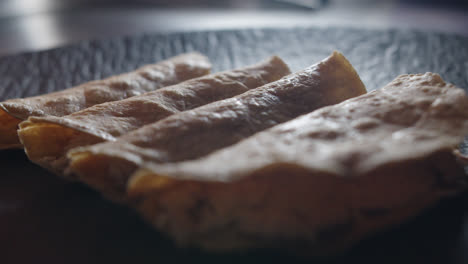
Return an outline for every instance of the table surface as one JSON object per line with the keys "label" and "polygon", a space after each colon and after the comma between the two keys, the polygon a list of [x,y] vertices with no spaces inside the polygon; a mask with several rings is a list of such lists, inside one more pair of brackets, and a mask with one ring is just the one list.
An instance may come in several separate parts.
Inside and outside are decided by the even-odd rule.
{"label": "table surface", "polygon": [[[352,26],[358,28],[368,28],[385,29],[390,28],[427,30],[456,33],[468,36],[468,4],[458,0],[429,0],[425,1],[407,0],[328,0],[322,8],[311,9],[292,5],[274,5],[279,0],[242,0],[238,1],[220,0],[189,1],[185,0],[169,1],[153,0],[117,1],[103,0],[90,1],[86,0],[2,0],[0,4],[0,56],[22,52],[47,49],[84,40],[96,39],[145,33],[182,31],[234,29],[258,27],[326,26]],[[312,1],[288,0],[294,2],[310,3],[321,2],[320,0]],[[457,6],[448,6],[440,3],[457,2]]]}
{"label": "table surface", "polygon": [[[403,30],[373,30],[338,27],[303,27],[284,29],[262,29],[149,34],[90,41],[46,51],[28,53],[0,58],[0,100],[22,96],[29,96],[62,89],[82,82],[132,70],[138,66],[192,50],[197,50],[207,55],[213,62],[215,71],[251,64],[272,54],[279,54],[295,71],[321,60],[336,49],[344,53],[357,70],[369,90],[377,89],[401,73],[438,72],[448,81],[468,89],[468,37],[456,35]],[[308,262],[279,252],[259,251],[243,254],[207,254],[192,250],[177,249],[168,240],[141,221],[131,210],[112,204],[82,185],[65,182],[29,162],[22,151],[0,151],[0,257],[1,263],[34,263],[38,262],[59,263],[171,263],[184,261],[210,263],[253,263],[279,261]],[[345,254],[331,258],[313,260],[317,263],[468,263],[468,193],[447,200],[408,222],[367,239]]]}

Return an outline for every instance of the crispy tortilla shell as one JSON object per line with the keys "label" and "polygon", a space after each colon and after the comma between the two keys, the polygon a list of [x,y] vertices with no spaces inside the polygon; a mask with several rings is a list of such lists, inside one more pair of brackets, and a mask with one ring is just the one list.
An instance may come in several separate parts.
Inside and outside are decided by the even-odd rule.
{"label": "crispy tortilla shell", "polygon": [[456,194],[466,189],[468,177],[453,151],[468,132],[468,98],[463,90],[446,83],[435,73],[400,76],[384,88],[316,111],[279,125],[197,160],[163,164],[149,161],[129,179],[128,195],[144,217],[159,230],[165,232],[181,246],[195,246],[210,250],[224,251],[268,247],[292,247],[299,242],[309,254],[320,255],[340,251],[355,244],[366,236],[399,223],[433,205],[443,197]]}
{"label": "crispy tortilla shell", "polygon": [[[18,121],[26,120],[30,116],[64,116],[101,103],[120,100],[151,91],[197,77],[208,74],[212,68],[208,58],[198,53],[189,53],[180,55],[158,63],[144,66],[132,72],[115,76],[102,80],[94,81],[61,91],[33,97],[12,99],[0,103],[0,108],[4,111],[0,115],[0,122],[4,123],[8,122],[8,126],[3,127],[0,131],[0,149],[4,149],[14,147],[22,147],[17,137],[13,137],[12,134],[16,133]],[[15,118],[16,126],[10,119]]]}
{"label": "crispy tortilla shell", "polygon": [[67,151],[76,147],[89,145],[109,140],[114,142],[116,137],[127,133],[145,125],[156,122],[168,116],[216,101],[234,96],[263,85],[277,80],[291,72],[288,67],[277,55],[257,64],[234,70],[213,74],[193,79],[127,99],[97,105],[63,117],[48,116],[42,117],[31,117],[26,121],[21,123],[18,134],[28,156],[32,161],[54,172],[58,175],[63,175],[70,178],[74,175],[65,172],[68,162],[66,155]]}
{"label": "crispy tortilla shell", "polygon": [[107,142],[84,148],[78,148],[68,153],[71,160],[70,169],[77,174],[80,180],[99,190],[106,196],[116,200],[124,200],[125,187],[128,177],[142,164],[147,161],[158,162],[171,162],[197,158],[216,150],[233,144],[255,133],[324,106],[334,104],[350,98],[364,94],[366,90],[358,75],[349,62],[339,52],[334,52],[330,57],[301,71],[235,97],[214,103],[175,115],[171,116],[153,124],[148,125],[121,137],[114,142]]}

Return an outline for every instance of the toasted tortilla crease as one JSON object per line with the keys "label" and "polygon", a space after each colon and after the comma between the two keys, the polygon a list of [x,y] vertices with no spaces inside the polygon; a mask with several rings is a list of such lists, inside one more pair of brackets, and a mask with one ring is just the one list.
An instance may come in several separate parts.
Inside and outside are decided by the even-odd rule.
{"label": "toasted tortilla crease", "polygon": [[14,117],[9,114],[4,110],[0,103],[0,149],[19,148],[21,145],[18,140],[17,131],[18,125],[22,120]]}
{"label": "toasted tortilla crease", "polygon": [[128,195],[144,217],[158,229],[165,232],[181,246],[195,246],[210,250],[233,250],[268,247],[297,247],[298,242],[307,253],[318,255],[333,253],[350,247],[366,236],[416,215],[445,196],[453,195],[467,188],[467,177],[454,151],[468,132],[468,99],[463,90],[445,83],[438,74],[402,75],[383,88],[332,106],[326,107],[259,133],[238,143],[196,160],[163,164],[147,160],[143,167],[130,178],[128,186]]}
{"label": "toasted tortilla crease", "polygon": [[158,63],[144,66],[132,72],[110,77],[106,79],[88,82],[78,86],[61,91],[33,97],[12,99],[0,103],[0,123],[2,126],[0,129],[0,149],[15,148],[20,148],[22,147],[16,134],[16,131],[19,123],[31,116],[64,116],[101,103],[120,100],[151,91],[197,77],[205,75],[209,73],[211,69],[211,65],[207,57],[195,52],[180,55]]}
{"label": "toasted tortilla crease", "polygon": [[197,158],[216,150],[233,144],[255,133],[324,106],[334,104],[350,98],[364,94],[366,90],[358,75],[346,58],[338,52],[334,52],[330,57],[297,73],[285,77],[277,81],[247,92],[232,98],[216,102],[188,111],[171,116],[153,124],[141,128],[119,138],[114,142],[107,142],[83,148],[78,148],[69,152],[70,168],[77,175],[80,180],[101,191],[105,196],[118,201],[124,201],[125,188],[128,178],[140,165],[147,161],[158,162],[172,162]]}
{"label": "toasted tortilla crease", "polygon": [[120,136],[147,124],[153,123],[168,116],[209,103],[234,96],[263,85],[277,80],[291,72],[288,67],[278,56],[273,56],[257,64],[229,71],[203,76],[127,99],[96,105],[78,112],[62,117],[47,116],[43,117],[31,117],[26,121],[21,123],[18,134],[28,156],[32,161],[60,175],[70,178],[74,176],[65,172],[68,162],[66,155],[67,151],[75,147],[90,145],[109,140],[114,142],[116,137]]}

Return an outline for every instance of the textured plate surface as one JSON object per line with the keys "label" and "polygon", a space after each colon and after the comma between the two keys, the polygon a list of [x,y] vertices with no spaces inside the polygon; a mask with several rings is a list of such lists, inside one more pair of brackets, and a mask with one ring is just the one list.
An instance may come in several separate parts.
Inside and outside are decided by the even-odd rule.
{"label": "textured plate surface", "polygon": [[[253,63],[272,54],[280,55],[291,67],[293,71],[298,70],[326,57],[335,49],[341,51],[354,65],[369,90],[376,89],[403,73],[418,73],[430,71],[438,73],[447,81],[468,89],[468,38],[460,36],[409,31],[376,31],[340,28],[296,28],[292,29],[276,29],[156,34],[86,42],[52,50],[0,58],[0,100],[17,97],[30,96],[62,89],[87,81],[131,70],[138,66],[166,58],[183,52],[196,50],[208,55],[213,62],[215,72]],[[40,168],[30,163],[21,151],[1,151],[0,159],[0,263],[31,263],[44,260],[53,263],[157,263],[186,261],[209,263],[268,262],[278,260],[302,262],[302,260],[271,252],[256,252],[240,255],[219,255],[205,254],[192,250],[177,250],[169,242],[148,227],[132,212],[103,200],[95,193],[78,184],[72,184],[61,181]],[[317,263],[468,263],[468,195],[444,201],[440,205],[408,223],[363,242],[345,255],[325,260],[317,260]]]}

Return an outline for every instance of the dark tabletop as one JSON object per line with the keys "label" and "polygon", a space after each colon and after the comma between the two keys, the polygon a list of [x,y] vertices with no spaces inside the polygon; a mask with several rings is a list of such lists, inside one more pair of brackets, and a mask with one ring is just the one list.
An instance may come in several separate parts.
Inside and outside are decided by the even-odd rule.
{"label": "dark tabletop", "polygon": [[0,56],[27,51],[35,51],[57,47],[83,40],[98,39],[151,32],[165,32],[236,29],[265,27],[320,26],[343,26],[361,28],[386,29],[390,28],[428,30],[442,32],[450,32],[468,36],[468,2],[464,0],[0,0]]}
{"label": "dark tabletop", "polygon": [[[189,51],[196,50],[208,55],[213,62],[215,72],[252,63],[274,54],[280,55],[296,71],[326,57],[334,50],[341,51],[355,67],[369,90],[378,89],[401,73],[418,73],[430,71],[438,73],[446,80],[466,89],[468,88],[468,38],[457,35],[399,30],[365,30],[337,27],[241,30],[151,34],[83,42],[74,45],[51,50],[4,57],[0,59],[0,99],[29,96],[62,89],[87,81],[134,69],[138,66]],[[183,261],[210,263],[250,263],[279,261],[286,262],[311,262],[278,252],[263,251],[241,254],[216,255],[175,248],[168,240],[147,226],[130,210],[107,202],[96,193],[79,184],[65,182],[29,162],[22,151],[0,151],[0,263],[145,263],[171,263]],[[327,259],[314,260],[314,263],[468,263],[468,194],[445,200],[418,217],[368,239],[342,255]]]}

